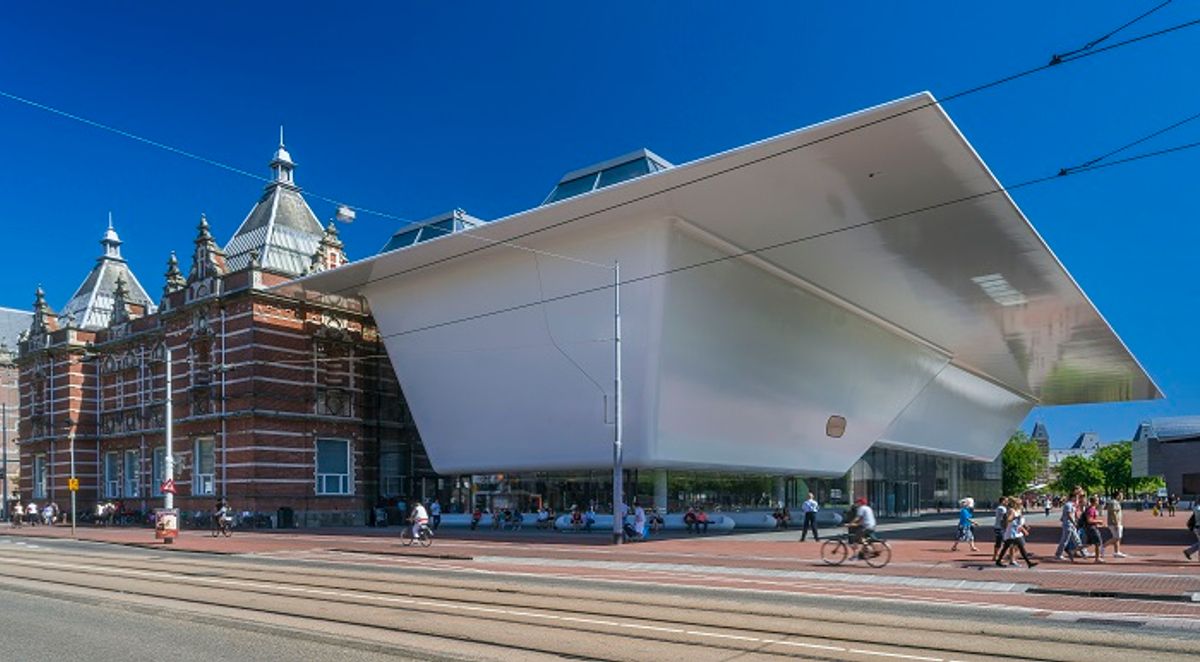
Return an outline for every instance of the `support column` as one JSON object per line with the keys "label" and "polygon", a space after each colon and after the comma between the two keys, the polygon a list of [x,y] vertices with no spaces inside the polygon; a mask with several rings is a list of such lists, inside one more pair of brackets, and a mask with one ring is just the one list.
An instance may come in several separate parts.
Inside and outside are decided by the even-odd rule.
{"label": "support column", "polygon": [[785,488],[786,484],[786,477],[782,476],[777,476],[773,478],[773,502],[772,507],[782,507],[786,506]]}
{"label": "support column", "polygon": [[960,492],[960,484],[961,462],[958,458],[950,458],[949,479],[950,504],[956,504],[961,497]]}
{"label": "support column", "polygon": [[653,476],[654,482],[654,509],[661,514],[666,514],[668,501],[667,472],[665,469],[656,469]]}

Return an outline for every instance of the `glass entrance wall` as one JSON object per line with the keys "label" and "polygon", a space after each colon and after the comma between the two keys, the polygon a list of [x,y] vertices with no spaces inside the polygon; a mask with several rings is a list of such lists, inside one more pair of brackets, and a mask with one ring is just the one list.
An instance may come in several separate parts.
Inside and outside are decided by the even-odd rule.
{"label": "glass entrance wall", "polygon": [[999,475],[994,468],[999,462],[990,463],[967,461],[924,453],[884,448],[871,448],[850,470],[850,483],[855,498],[865,496],[881,515],[887,517],[914,517],[923,514],[957,510],[957,499],[967,496],[974,497],[978,508],[989,508],[998,500],[1000,489]]}

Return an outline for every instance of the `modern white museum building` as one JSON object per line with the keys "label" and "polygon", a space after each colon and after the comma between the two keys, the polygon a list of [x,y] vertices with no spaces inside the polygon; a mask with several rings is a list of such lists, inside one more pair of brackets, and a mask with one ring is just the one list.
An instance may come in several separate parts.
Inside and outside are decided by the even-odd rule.
{"label": "modern white museum building", "polygon": [[764,505],[812,488],[833,503],[864,494],[888,514],[905,515],[970,494],[983,502],[998,495],[996,455],[1033,406],[1161,398],[1160,391],[931,95],[919,94],[685,164],[674,165],[645,150],[566,175],[539,207],[486,223],[452,223],[441,233],[287,285],[307,297],[364,296],[370,306],[435,471],[446,476],[472,475],[495,494],[588,495],[603,502],[611,473],[614,423],[614,264],[619,262],[624,466],[635,472],[631,492],[667,494],[673,508],[698,498],[720,503],[722,489],[740,493],[728,506]]}

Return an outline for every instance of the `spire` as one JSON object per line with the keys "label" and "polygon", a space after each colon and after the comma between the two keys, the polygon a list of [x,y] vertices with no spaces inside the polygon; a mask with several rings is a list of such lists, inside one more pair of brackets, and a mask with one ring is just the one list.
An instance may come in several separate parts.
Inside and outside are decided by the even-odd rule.
{"label": "spire", "polygon": [[121,324],[130,320],[130,316],[128,308],[128,291],[123,276],[118,275],[115,283],[115,287],[113,293],[113,308],[109,323],[111,325]]}
{"label": "spire", "polygon": [[121,259],[120,248],[122,243],[113,227],[112,214],[110,211],[108,217],[108,225],[100,243],[104,248],[104,257],[116,259]]}
{"label": "spire", "polygon": [[171,293],[183,289],[186,285],[186,280],[179,269],[178,260],[174,251],[171,251],[168,262],[168,268],[165,274],[165,282],[163,292],[164,298]]}
{"label": "spire", "polygon": [[339,267],[347,263],[348,259],[344,251],[344,246],[338,235],[338,231],[334,222],[330,221],[318,246],[312,257],[308,272],[314,273]]}
{"label": "spire", "polygon": [[274,179],[273,183],[280,183],[294,186],[294,177],[293,173],[295,165],[284,145],[283,134],[283,127],[281,124],[280,129],[280,140],[278,148],[270,164],[270,166],[274,174]]}
{"label": "spire", "polygon": [[45,294],[40,284],[35,291],[35,300],[33,304],[33,318],[30,329],[31,335],[45,334],[57,330],[57,317],[45,300]]}
{"label": "spire", "polygon": [[198,234],[194,242],[195,246],[190,274],[187,279],[188,283],[213,277],[223,276],[226,272],[225,254],[216,244],[210,232],[206,217],[203,213],[197,228]]}

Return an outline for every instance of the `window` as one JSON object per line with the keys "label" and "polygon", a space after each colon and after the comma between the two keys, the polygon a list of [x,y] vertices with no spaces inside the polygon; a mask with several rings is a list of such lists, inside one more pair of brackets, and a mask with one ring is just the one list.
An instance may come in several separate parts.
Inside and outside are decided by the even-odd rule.
{"label": "window", "polygon": [[165,495],[161,489],[164,478],[165,464],[165,447],[158,447],[153,450],[152,461],[152,474],[150,482],[151,492],[152,496],[159,497]]}
{"label": "window", "polygon": [[40,454],[35,456],[34,461],[34,467],[33,471],[34,475],[33,498],[38,499],[45,499],[47,495],[48,473],[48,467],[45,454]]}
{"label": "window", "polygon": [[111,451],[104,454],[103,476],[104,482],[104,496],[107,498],[120,498],[119,461],[118,452]]}
{"label": "window", "polygon": [[215,444],[212,438],[198,439],[195,443],[195,451],[193,469],[192,494],[198,496],[215,495]]}
{"label": "window", "polygon": [[350,470],[350,446],[348,441],[339,440],[319,439],[317,443],[316,474],[316,494],[321,495],[343,495],[351,493]]}
{"label": "window", "polygon": [[124,454],[124,491],[123,493],[125,497],[136,497],[140,496],[140,452],[137,450],[127,450]]}

